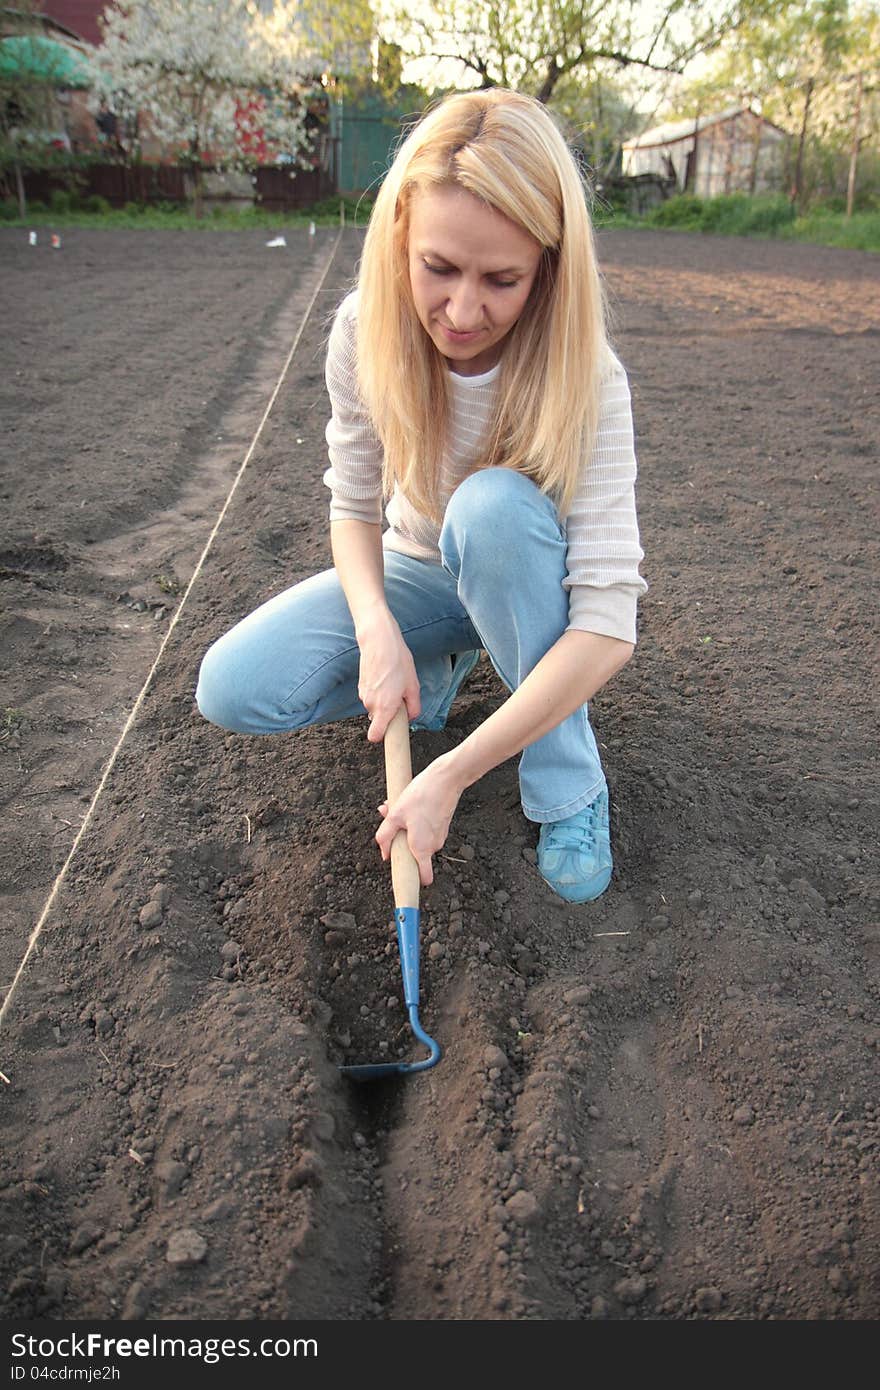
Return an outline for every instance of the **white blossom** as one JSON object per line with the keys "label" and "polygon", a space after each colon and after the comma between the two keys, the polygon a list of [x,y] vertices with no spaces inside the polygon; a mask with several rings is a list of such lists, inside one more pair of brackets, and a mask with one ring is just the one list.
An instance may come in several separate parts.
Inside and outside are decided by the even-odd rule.
{"label": "white blossom", "polygon": [[104,12],[104,42],[95,55],[96,98],[105,97],[117,116],[128,121],[145,120],[168,154],[196,167],[247,167],[259,162],[281,162],[309,167],[305,134],[305,100],[311,84],[305,70],[307,61],[297,36],[296,7],[290,0],[276,0],[272,10],[264,13],[253,0],[118,0]]}

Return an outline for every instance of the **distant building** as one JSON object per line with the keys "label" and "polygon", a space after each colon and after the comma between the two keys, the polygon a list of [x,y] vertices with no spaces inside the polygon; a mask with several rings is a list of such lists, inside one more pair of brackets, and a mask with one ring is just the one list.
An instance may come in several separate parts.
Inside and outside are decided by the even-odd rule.
{"label": "distant building", "polygon": [[[375,83],[382,54],[368,0],[353,0],[344,23],[340,22],[335,0],[301,0],[296,13],[305,69],[314,83],[306,95],[306,126],[314,137],[314,173],[322,194],[340,187],[359,190],[373,183],[399,130],[397,114],[390,115],[368,87],[371,77]],[[112,112],[112,93],[99,101],[100,93],[66,89],[61,83],[54,95],[53,141],[75,153],[105,151],[109,161],[127,159],[136,143],[138,155],[149,163],[174,163],[176,152],[165,147],[154,135],[149,117],[143,114],[135,121],[124,121]],[[114,0],[38,0],[38,14],[23,17],[10,0],[8,9],[0,0],[0,35],[37,31],[87,59],[103,43],[102,20]],[[258,94],[238,101],[236,115],[243,150],[259,163],[274,163],[263,134],[260,116],[265,97]],[[360,77],[367,88],[362,104],[350,99],[343,105],[338,77]],[[241,182],[242,195],[253,196],[250,177]],[[260,8],[270,13],[275,0],[255,0]],[[282,185],[289,193],[290,170],[285,166]]]}
{"label": "distant building", "polygon": [[622,171],[625,176],[652,174],[674,178],[679,192],[687,191],[703,197],[736,192],[752,193],[776,190],[781,187],[783,158],[788,137],[784,131],[748,107],[736,106],[715,114],[660,125],[623,144]]}
{"label": "distant building", "polygon": [[92,46],[98,46],[102,38],[98,21],[111,0],[42,0],[41,11],[49,18]]}
{"label": "distant building", "polygon": [[[98,139],[97,127],[88,102],[88,57],[99,38],[95,22],[95,39],[83,31],[92,12],[100,13],[106,0],[44,0],[43,8],[33,13],[16,8],[15,3],[0,7],[0,43],[4,44],[6,61],[18,61],[20,72],[35,72],[44,79],[49,78],[53,88],[48,115],[49,125],[43,134],[47,142],[60,150],[79,152],[93,147]],[[17,53],[17,60],[9,56]]]}

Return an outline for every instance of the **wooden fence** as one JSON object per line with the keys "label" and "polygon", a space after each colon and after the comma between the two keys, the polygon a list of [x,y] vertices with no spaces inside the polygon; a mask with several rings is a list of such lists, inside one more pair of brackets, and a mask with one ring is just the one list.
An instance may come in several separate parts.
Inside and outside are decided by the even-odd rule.
{"label": "wooden fence", "polygon": [[[179,166],[160,164],[125,165],[108,163],[88,165],[68,172],[52,171],[25,171],[24,178],[26,195],[29,201],[49,201],[53,192],[75,190],[80,197],[99,195],[114,207],[121,207],[128,203],[187,202],[190,196],[190,181],[187,172]],[[255,173],[254,202],[269,211],[282,211],[306,206],[333,195],[336,190],[334,170],[321,168],[294,172],[280,167],[261,167]]]}
{"label": "wooden fence", "polygon": [[166,165],[152,165],[94,164],[69,171],[25,171],[24,176],[25,189],[28,200],[48,201],[55,190],[75,190],[80,197],[98,195],[104,198],[114,207],[122,207],[127,203],[186,202],[185,173],[180,167]]}
{"label": "wooden fence", "polygon": [[307,206],[333,195],[336,190],[336,181],[331,170],[317,168],[305,171],[299,170],[294,173],[282,167],[261,167],[256,171],[255,200],[259,206],[268,211],[283,211]]}

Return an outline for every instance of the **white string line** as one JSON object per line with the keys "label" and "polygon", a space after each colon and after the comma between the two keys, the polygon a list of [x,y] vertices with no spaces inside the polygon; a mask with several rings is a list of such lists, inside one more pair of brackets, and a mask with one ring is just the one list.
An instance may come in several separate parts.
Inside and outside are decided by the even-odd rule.
{"label": "white string line", "polygon": [[123,744],[137,717],[169,641],[176,626],[192,589],[197,580],[272,410],[337,250],[342,234],[340,229],[302,319],[274,389],[255,433],[171,621],[156,656],[113,750],[65,861],[54,882],[47,901],[31,934],[23,957],[0,1008],[1,1026],[22,975],[56,899],[80,844],[91,822],[97,805],[107,783]]}

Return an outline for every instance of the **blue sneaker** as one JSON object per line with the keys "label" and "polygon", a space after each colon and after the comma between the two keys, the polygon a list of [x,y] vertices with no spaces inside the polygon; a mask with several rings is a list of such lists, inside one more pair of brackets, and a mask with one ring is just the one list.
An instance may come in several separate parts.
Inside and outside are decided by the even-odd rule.
{"label": "blue sneaker", "polygon": [[589,806],[561,821],[542,824],[537,851],[537,865],[542,876],[558,895],[569,902],[581,903],[597,899],[609,885],[612,871],[609,824],[608,790],[603,790]]}
{"label": "blue sneaker", "polygon": [[479,649],[452,654],[452,672],[450,684],[445,694],[442,704],[430,720],[424,721],[421,716],[410,725],[413,729],[436,732],[444,729],[450,709],[454,699],[467,677],[478,663],[481,653]]}

